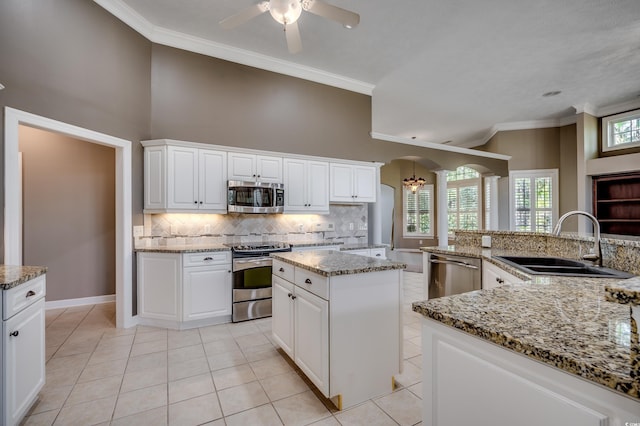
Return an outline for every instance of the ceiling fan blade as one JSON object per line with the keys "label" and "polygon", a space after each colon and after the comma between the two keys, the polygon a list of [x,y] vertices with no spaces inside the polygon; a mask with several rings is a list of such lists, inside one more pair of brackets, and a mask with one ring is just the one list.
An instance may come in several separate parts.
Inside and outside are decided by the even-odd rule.
{"label": "ceiling fan blade", "polygon": [[220,26],[225,29],[230,29],[234,28],[255,17],[267,11],[268,10],[269,2],[267,1],[263,1],[259,3],[252,6],[224,19],[219,22]]}
{"label": "ceiling fan blade", "polygon": [[343,25],[348,28],[354,28],[359,24],[360,20],[359,14],[338,7],[327,3],[321,0],[308,0],[303,2],[303,8],[307,11],[316,15],[333,20]]}
{"label": "ceiling fan blade", "polygon": [[288,49],[291,54],[296,54],[302,50],[302,43],[297,22],[285,25],[285,32]]}

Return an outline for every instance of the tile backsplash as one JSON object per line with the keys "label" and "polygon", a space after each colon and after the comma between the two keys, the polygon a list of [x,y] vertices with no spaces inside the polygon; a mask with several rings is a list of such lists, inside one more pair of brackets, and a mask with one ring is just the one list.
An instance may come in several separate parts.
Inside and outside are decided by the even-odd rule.
{"label": "tile backsplash", "polygon": [[152,240],[154,245],[169,245],[174,238],[187,239],[196,244],[200,238],[207,242],[232,243],[273,240],[284,241],[301,241],[334,240],[346,243],[367,243],[368,211],[367,204],[361,205],[331,205],[329,215],[305,214],[153,214],[144,216],[144,237],[136,239],[136,246],[149,245]]}

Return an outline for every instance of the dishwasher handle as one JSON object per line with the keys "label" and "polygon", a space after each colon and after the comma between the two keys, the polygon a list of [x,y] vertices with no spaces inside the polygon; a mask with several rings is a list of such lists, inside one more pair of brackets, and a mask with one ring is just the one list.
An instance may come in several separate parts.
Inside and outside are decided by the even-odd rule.
{"label": "dishwasher handle", "polygon": [[449,260],[445,260],[433,259],[434,258],[430,259],[431,264],[432,263],[441,264],[449,264],[463,267],[471,269],[476,269],[477,271],[478,267],[477,266],[461,262]]}

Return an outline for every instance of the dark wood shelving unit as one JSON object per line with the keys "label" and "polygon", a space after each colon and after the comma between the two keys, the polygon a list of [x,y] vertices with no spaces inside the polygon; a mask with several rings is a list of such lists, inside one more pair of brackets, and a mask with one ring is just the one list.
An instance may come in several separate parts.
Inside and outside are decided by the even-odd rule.
{"label": "dark wood shelving unit", "polygon": [[602,233],[640,236],[640,172],[598,176],[593,178],[593,211],[600,224]]}

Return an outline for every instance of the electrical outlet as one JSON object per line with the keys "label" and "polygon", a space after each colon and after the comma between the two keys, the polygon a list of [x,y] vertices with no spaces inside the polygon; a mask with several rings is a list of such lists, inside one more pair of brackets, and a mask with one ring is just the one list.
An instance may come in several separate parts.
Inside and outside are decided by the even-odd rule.
{"label": "electrical outlet", "polygon": [[352,222],[350,223],[349,224],[349,230],[354,230],[354,223]]}
{"label": "electrical outlet", "polygon": [[171,235],[177,235],[178,233],[178,227],[175,225],[170,225],[170,231]]}
{"label": "electrical outlet", "polygon": [[210,234],[211,232],[211,226],[210,224],[206,224],[205,226],[204,224],[204,233],[206,234]]}
{"label": "electrical outlet", "polygon": [[302,224],[298,224],[298,232],[304,232],[304,225]]}
{"label": "electrical outlet", "polygon": [[144,226],[134,226],[133,229],[133,236],[136,237],[142,237],[144,234]]}
{"label": "electrical outlet", "polygon": [[334,223],[326,223],[325,225],[326,231],[335,231],[335,228]]}

